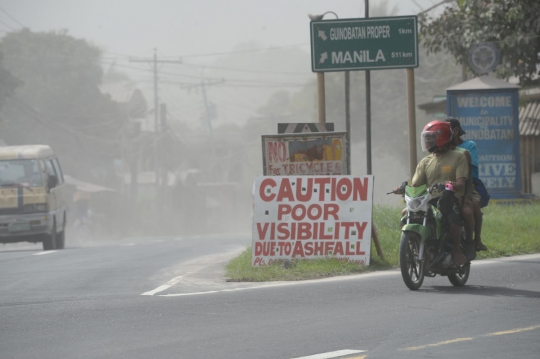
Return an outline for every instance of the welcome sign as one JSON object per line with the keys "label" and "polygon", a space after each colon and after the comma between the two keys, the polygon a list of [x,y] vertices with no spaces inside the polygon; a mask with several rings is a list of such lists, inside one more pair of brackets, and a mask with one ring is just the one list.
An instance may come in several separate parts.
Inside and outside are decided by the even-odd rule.
{"label": "welcome sign", "polygon": [[495,90],[472,90],[448,91],[448,111],[449,115],[458,119],[466,133],[462,138],[474,141],[477,145],[479,157],[479,175],[490,194],[496,198],[505,198],[518,195],[521,188],[519,141],[518,96],[518,89],[505,89]]}

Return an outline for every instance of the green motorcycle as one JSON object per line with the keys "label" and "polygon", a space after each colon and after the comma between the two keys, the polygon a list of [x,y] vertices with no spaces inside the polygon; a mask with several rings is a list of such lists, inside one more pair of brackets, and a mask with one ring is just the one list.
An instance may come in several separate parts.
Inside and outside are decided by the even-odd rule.
{"label": "green motorcycle", "polygon": [[[405,181],[398,190],[389,193],[404,194],[406,205],[406,215],[402,219],[402,234],[400,242],[400,266],[402,277],[407,287],[412,290],[418,290],[422,285],[425,277],[435,277],[436,275],[447,276],[450,282],[455,286],[462,286],[466,284],[470,271],[470,260],[474,259],[469,247],[466,243],[464,230],[462,230],[460,250],[467,256],[468,260],[466,264],[459,266],[454,263],[452,257],[452,243],[447,239],[448,231],[445,225],[441,211],[429,203],[431,199],[431,193],[435,190],[440,191],[444,189],[444,184],[436,184],[429,188],[425,185],[418,187],[410,187]],[[475,256],[473,244],[472,251]]]}

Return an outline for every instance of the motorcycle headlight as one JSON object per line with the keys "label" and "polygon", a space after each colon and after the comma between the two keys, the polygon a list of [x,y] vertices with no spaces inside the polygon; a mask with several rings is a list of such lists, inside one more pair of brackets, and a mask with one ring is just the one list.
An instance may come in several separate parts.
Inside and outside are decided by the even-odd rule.
{"label": "motorcycle headlight", "polygon": [[418,208],[422,203],[421,199],[417,198],[413,199],[411,199],[408,203],[409,208],[412,210],[414,210]]}
{"label": "motorcycle headlight", "polygon": [[415,198],[405,196],[406,201],[408,209],[413,212],[422,211],[427,211],[430,197],[428,196],[422,196]]}

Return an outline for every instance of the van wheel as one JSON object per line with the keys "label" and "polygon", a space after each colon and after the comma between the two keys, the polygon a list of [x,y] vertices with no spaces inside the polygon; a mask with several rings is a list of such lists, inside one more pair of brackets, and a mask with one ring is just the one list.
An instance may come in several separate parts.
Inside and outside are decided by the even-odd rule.
{"label": "van wheel", "polygon": [[58,249],[64,249],[65,247],[65,215],[64,217],[64,225],[62,231],[56,235],[56,244],[55,248]]}
{"label": "van wheel", "polygon": [[43,240],[43,250],[54,250],[56,246],[56,240],[57,236],[56,229],[56,222],[54,221],[51,235],[45,235],[44,239]]}
{"label": "van wheel", "polygon": [[64,230],[56,235],[56,249],[64,249],[65,245],[65,230]]}

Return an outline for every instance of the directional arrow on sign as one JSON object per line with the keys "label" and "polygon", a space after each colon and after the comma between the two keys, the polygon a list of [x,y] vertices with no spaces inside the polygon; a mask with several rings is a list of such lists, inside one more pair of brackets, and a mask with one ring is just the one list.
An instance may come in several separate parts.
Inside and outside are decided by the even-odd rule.
{"label": "directional arrow on sign", "polygon": [[325,62],[325,61],[328,57],[327,53],[325,51],[323,54],[322,52],[320,59],[319,64],[321,64]]}
{"label": "directional arrow on sign", "polygon": [[[350,71],[378,69],[409,68],[415,68],[419,66],[418,51],[418,31],[417,16],[399,16],[371,18],[328,20],[312,20],[318,18],[313,16],[310,25],[311,57],[311,67],[313,72]],[[385,32],[365,36],[363,31],[370,28]]]}

